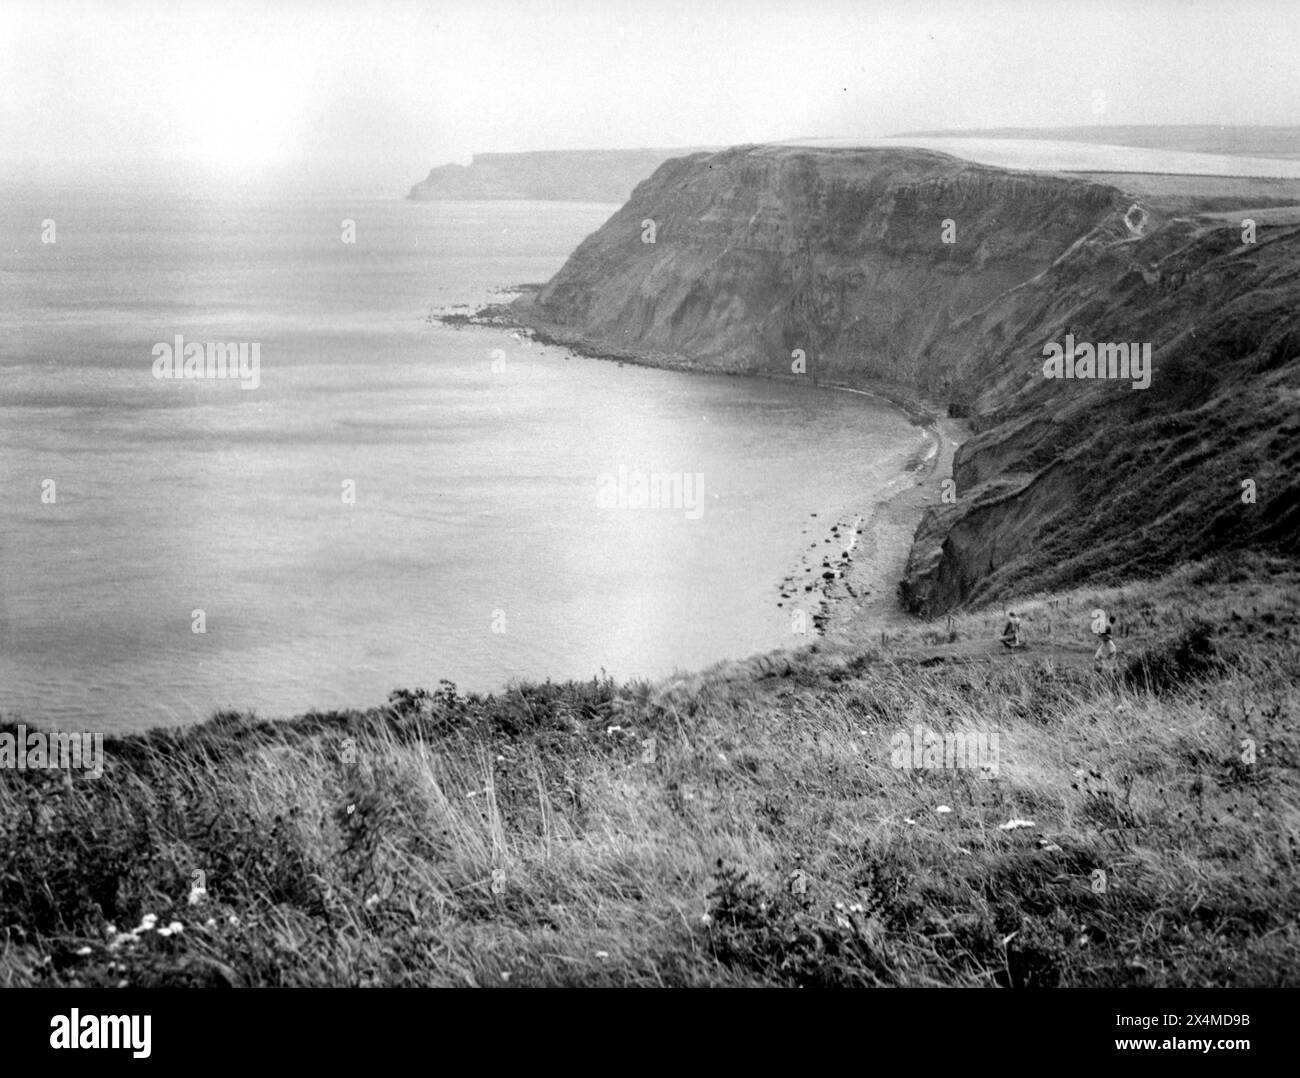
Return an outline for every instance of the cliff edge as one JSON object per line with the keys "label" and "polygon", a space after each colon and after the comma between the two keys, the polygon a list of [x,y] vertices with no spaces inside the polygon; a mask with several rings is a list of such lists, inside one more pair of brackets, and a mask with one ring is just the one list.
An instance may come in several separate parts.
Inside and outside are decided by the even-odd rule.
{"label": "cliff edge", "polygon": [[[1118,186],[1051,174],[1007,171],[917,149],[832,149],[751,146],[666,160],[537,294],[520,300],[517,314],[553,337],[598,351],[708,370],[785,374],[802,367],[812,379],[903,388],[969,418],[975,432],[954,460],[955,501],[930,509],[918,532],[901,593],[911,609],[929,615],[1010,595],[1153,575],[1187,559],[1242,546],[1293,544],[1300,527],[1300,217],[1263,210],[1255,242],[1245,242],[1241,217],[1190,195],[1137,201]],[[1150,345],[1150,381],[1046,378],[1043,347],[1068,336],[1079,343]]]}

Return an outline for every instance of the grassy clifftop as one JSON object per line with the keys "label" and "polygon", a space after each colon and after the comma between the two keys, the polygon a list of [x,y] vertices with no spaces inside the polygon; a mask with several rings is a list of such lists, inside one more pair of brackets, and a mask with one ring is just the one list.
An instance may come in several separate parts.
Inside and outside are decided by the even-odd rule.
{"label": "grassy clifftop", "polygon": [[[0,985],[356,985],[361,984],[1294,985],[1300,965],[1300,870],[1297,859],[1300,567],[1251,555],[1187,567],[1156,582],[1117,590],[1048,595],[1020,604],[1031,649],[1013,657],[993,651],[994,612],[957,617],[950,628],[918,627],[869,650],[824,647],[720,667],[678,684],[529,684],[486,699],[442,690],[394,693],[388,708],[270,723],[228,713],[198,727],[109,741],[103,778],[0,770]],[[898,767],[897,739],[921,726],[926,732],[997,735],[997,755],[966,767]],[[1091,607],[1113,609],[1129,629],[1113,669],[1092,670]]]}

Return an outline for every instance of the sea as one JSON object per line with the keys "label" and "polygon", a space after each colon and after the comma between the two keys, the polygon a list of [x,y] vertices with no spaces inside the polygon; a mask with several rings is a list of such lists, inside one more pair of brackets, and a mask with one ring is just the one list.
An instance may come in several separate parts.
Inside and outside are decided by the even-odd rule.
{"label": "sea", "polygon": [[[398,195],[132,186],[87,180],[55,187],[12,182],[0,190],[0,721],[109,733],[199,722],[226,708],[277,719],[317,710],[381,706],[392,691],[452,683],[462,692],[496,692],[519,680],[656,679],[807,640],[815,591],[781,596],[784,579],[814,580],[813,559],[842,545],[843,525],[905,471],[924,438],[896,409],[870,398],[796,383],[658,370],[574,355],[507,330],[441,325],[430,313],[468,311],[521,283],[545,282],[617,206],[558,202],[409,202]],[[194,343],[244,346],[246,377],[169,377],[168,353]]]}

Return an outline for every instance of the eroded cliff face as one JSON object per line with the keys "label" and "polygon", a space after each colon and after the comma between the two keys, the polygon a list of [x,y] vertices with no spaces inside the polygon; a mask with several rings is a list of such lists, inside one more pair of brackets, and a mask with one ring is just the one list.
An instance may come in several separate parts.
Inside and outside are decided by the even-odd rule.
{"label": "eroded cliff face", "polygon": [[[1296,550],[1300,512],[1300,227],[1274,226],[1254,244],[1242,244],[1240,221],[1190,216],[1170,219],[1139,236],[1104,221],[1047,272],[998,298],[934,350],[942,362],[963,363],[974,398],[975,435],[958,452],[953,466],[959,504],[946,514],[933,513],[919,531],[903,593],[915,610],[930,611],[1089,581],[1106,584],[1160,572],[1183,560],[1261,543]],[[1044,342],[1064,340],[1067,331],[1083,342],[1150,342],[1152,354],[1150,386],[1135,390],[1131,381],[1048,380],[1042,372]]]}
{"label": "eroded cliff face", "polygon": [[[810,376],[836,378],[852,373],[943,391],[958,374],[927,361],[927,347],[962,319],[1018,283],[1044,270],[1081,235],[1118,206],[1119,193],[1105,187],[1005,172],[922,151],[874,150],[848,151],[757,147],[694,155],[665,163],[609,222],[584,242],[536,300],[542,318],[599,342],[679,355],[704,366],[789,373],[794,349],[804,350]],[[953,221],[957,243],[942,243],[943,221]]]}
{"label": "eroded cliff face", "polygon": [[[812,379],[902,386],[969,414],[977,432],[956,459],[957,504],[937,507],[920,527],[902,594],[913,610],[936,614],[955,606],[1090,580],[1114,580],[1161,570],[1180,559],[1297,534],[1300,499],[1297,353],[1300,342],[1300,228],[1272,225],[1255,245],[1242,246],[1239,224],[1153,204],[1131,213],[1132,200],[1115,187],[1066,178],[1004,171],[921,150],[745,147],[668,161],[636,188],[627,204],[579,247],[555,277],[520,312],[551,335],[599,350],[712,369],[790,373],[798,349]],[[1079,341],[1151,343],[1153,356],[1151,388],[1135,390],[1130,382],[1051,380],[1043,375],[1043,346],[1069,332]],[[1255,503],[1242,502],[1245,479],[1255,482]]]}

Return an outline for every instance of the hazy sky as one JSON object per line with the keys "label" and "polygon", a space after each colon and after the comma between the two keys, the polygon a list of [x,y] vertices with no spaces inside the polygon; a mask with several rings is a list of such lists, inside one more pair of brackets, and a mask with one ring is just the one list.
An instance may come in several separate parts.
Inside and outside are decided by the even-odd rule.
{"label": "hazy sky", "polygon": [[724,144],[810,136],[864,137],[932,127],[1157,123],[1288,124],[1300,119],[1300,4],[1295,0],[1108,2],[1097,0],[969,0],[957,4],[916,0],[729,0],[466,0],[306,4],[293,0],[58,3],[0,0],[0,165],[7,173],[136,168],[249,179],[288,169],[304,174],[335,172],[360,186],[403,191],[435,164],[466,159],[475,151]]}

